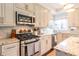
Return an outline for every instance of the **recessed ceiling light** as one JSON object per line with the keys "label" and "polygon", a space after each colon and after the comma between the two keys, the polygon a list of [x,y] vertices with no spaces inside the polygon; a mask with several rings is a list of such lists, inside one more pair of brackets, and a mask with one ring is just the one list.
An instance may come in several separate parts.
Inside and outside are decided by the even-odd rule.
{"label": "recessed ceiling light", "polygon": [[64,5],[68,4],[66,2],[64,3],[59,3],[59,4],[64,6]]}
{"label": "recessed ceiling light", "polygon": [[69,9],[73,7],[75,5],[73,4],[68,4],[66,5],[65,5],[64,9],[67,10],[65,9]]}

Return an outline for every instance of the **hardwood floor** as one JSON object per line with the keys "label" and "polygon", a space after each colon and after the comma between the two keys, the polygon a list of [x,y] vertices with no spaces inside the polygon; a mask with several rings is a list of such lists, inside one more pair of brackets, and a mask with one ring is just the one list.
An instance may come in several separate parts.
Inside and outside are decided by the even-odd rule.
{"label": "hardwood floor", "polygon": [[46,56],[56,56],[56,52],[57,51],[53,50],[49,52]]}

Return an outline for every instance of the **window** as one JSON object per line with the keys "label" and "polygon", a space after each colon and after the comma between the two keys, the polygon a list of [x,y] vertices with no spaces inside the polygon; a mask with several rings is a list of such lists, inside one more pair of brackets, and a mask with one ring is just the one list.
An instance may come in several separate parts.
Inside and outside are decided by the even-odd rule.
{"label": "window", "polygon": [[63,19],[59,20],[55,20],[54,22],[56,29],[56,30],[60,31],[64,31],[68,30],[68,24],[67,19]]}

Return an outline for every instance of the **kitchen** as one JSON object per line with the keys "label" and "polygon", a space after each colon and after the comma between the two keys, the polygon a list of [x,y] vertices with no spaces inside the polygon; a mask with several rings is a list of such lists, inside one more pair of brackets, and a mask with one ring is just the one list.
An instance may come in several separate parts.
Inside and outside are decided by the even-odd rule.
{"label": "kitchen", "polygon": [[[68,48],[67,51],[64,49],[61,48],[66,48],[66,46],[67,46],[71,48],[72,43],[73,43],[75,44],[74,46],[76,46],[77,43],[72,42],[76,40],[75,39],[78,41],[79,36],[78,38],[79,33],[78,28],[79,30],[79,22],[78,24],[79,18],[78,14],[79,12],[79,5],[77,3],[71,4],[66,4],[64,5],[56,3],[0,3],[0,56],[48,56],[49,52],[56,50],[55,55],[50,55],[53,56],[64,56],[62,55],[66,56],[79,55],[77,52],[77,49],[75,52],[73,51],[79,47],[76,47],[74,49],[74,50]],[[69,46],[66,44],[65,46],[61,46],[66,43],[64,42],[68,43],[68,44],[71,43]],[[63,42],[65,43],[61,44]],[[73,38],[74,40],[71,39]],[[69,52],[74,52],[72,53]],[[75,22],[74,20],[75,18]],[[57,6],[59,7],[56,7]]]}

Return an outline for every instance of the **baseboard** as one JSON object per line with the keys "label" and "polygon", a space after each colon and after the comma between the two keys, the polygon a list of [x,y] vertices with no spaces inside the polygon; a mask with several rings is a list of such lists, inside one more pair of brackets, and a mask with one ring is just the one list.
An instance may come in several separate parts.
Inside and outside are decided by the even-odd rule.
{"label": "baseboard", "polygon": [[55,49],[52,48],[44,54],[41,56],[46,56],[48,54],[53,50]]}

